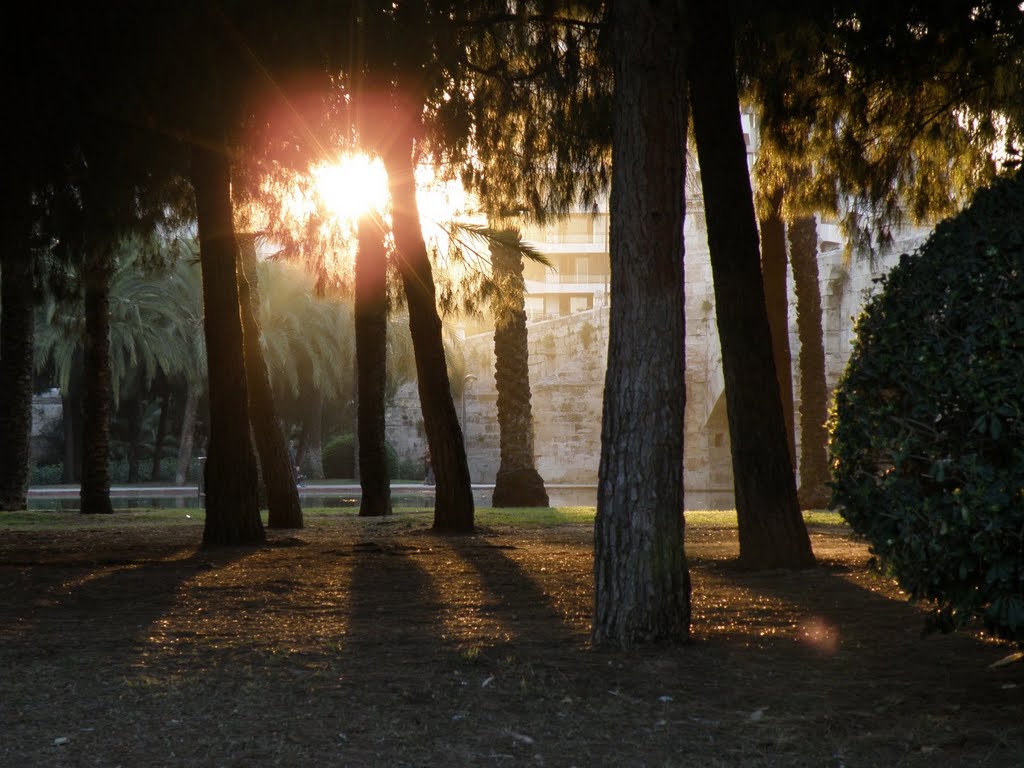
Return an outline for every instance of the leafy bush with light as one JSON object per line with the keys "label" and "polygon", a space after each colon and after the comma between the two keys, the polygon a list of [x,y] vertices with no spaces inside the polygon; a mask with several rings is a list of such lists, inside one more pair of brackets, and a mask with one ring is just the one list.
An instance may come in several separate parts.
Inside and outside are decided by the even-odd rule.
{"label": "leafy bush with light", "polygon": [[1024,641],[1024,282],[1024,176],[1019,175],[982,190],[962,213],[941,223],[915,255],[903,255],[859,317],[853,355],[838,387],[830,425],[834,504],[913,599],[931,604],[930,626],[948,631],[980,617],[997,636]]}

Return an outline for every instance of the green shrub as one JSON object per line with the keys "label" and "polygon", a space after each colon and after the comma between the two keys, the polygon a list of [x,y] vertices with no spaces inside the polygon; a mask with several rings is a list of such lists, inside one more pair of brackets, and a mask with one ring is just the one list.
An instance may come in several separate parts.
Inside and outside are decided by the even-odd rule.
{"label": "green shrub", "polygon": [[1024,279],[1024,177],[1018,176],[979,192],[968,209],[940,225],[917,253],[901,257],[859,319],[853,355],[837,390],[832,421],[833,500],[853,529],[867,538],[874,553],[912,597],[932,605],[931,627],[950,630],[979,616],[996,635],[1024,641]]}
{"label": "green shrub", "polygon": [[30,479],[30,485],[54,485],[63,483],[63,464],[50,464],[36,465],[31,468]]}
{"label": "green shrub", "polygon": [[[354,436],[350,433],[344,433],[330,438],[322,449],[322,460],[325,476],[329,478],[355,478],[355,443]],[[411,477],[401,473],[408,469],[411,462],[399,462],[396,451],[389,443],[385,443],[385,448],[390,479],[397,479]],[[418,472],[422,477],[422,467]]]}
{"label": "green shrub", "polygon": [[328,440],[322,449],[322,462],[324,473],[327,478],[350,478],[354,477],[355,456],[354,452],[355,448],[354,438],[351,432],[334,436]]}

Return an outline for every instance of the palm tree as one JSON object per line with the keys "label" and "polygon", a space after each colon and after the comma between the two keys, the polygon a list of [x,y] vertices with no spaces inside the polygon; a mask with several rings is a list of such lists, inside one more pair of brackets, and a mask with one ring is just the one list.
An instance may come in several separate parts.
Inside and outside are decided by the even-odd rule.
{"label": "palm tree", "polygon": [[302,444],[296,459],[308,476],[322,479],[321,442],[321,424],[324,399],[344,399],[352,387],[352,312],[349,303],[335,298],[317,295],[314,277],[301,267],[273,260],[265,260],[258,263],[260,291],[259,311],[264,351],[272,385],[279,401],[296,403],[299,409],[298,421],[302,424]]}
{"label": "palm tree", "polygon": [[[130,238],[119,243],[113,255],[114,270],[109,282],[108,321],[110,388],[114,405],[118,403],[126,383],[138,376],[136,397],[141,397],[158,375],[171,378],[184,374],[194,379],[195,319],[199,314],[193,282],[188,281],[190,266],[171,252],[164,252],[164,258],[176,258],[169,268],[143,269],[144,256],[160,249],[161,245]],[[51,365],[59,386],[66,396],[72,389],[75,372],[82,364],[86,333],[81,294],[63,303],[50,297],[43,308],[36,330],[36,369]],[[79,270],[71,269],[71,282],[80,282]],[[65,413],[68,422],[75,418],[74,413]]]}
{"label": "palm tree", "polygon": [[490,248],[493,277],[497,288],[493,310],[495,318],[494,344],[498,418],[500,434],[500,462],[492,498],[494,507],[549,506],[549,501],[544,482],[534,465],[534,438],[529,377],[528,343],[524,295],[523,263],[520,234],[510,230],[507,234],[508,244],[492,243]]}

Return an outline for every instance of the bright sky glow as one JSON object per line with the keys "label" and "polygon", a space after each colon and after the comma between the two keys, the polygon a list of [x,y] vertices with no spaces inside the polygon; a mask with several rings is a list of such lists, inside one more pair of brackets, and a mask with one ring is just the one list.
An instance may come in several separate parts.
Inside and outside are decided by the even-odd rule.
{"label": "bright sky glow", "polygon": [[362,213],[369,211],[385,211],[389,198],[387,176],[381,161],[363,154],[345,156],[337,162],[320,164],[311,171],[317,192],[327,210],[338,219],[354,224]]}

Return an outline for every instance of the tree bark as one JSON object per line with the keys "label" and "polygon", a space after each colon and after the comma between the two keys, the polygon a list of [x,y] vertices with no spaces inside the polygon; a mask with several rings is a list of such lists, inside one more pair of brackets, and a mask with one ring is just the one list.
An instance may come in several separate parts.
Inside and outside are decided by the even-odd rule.
{"label": "tree bark", "polygon": [[549,500],[543,480],[535,466],[534,455],[534,435],[529,374],[528,336],[526,321],[522,254],[493,243],[490,248],[493,278],[499,287],[499,299],[495,311],[494,352],[500,451],[500,462],[492,498],[493,507],[548,507]]}
{"label": "tree bark", "polygon": [[366,213],[358,221],[358,248],[355,270],[355,324],[357,391],[357,448],[361,491],[360,516],[378,516],[390,514],[392,510],[386,447],[385,421],[386,399],[387,320],[388,312],[386,289],[387,263],[382,222],[376,214]]}
{"label": "tree bark", "polygon": [[192,458],[195,428],[199,399],[199,385],[189,382],[187,386],[187,395],[183,414],[175,479],[175,485],[181,486],[185,483]]}
{"label": "tree bark", "polygon": [[162,386],[160,405],[160,410],[153,447],[152,465],[150,475],[150,482],[156,482],[160,480],[163,445],[166,436],[171,394],[170,385],[161,374],[160,378]]}
{"label": "tree bark", "polygon": [[798,498],[802,509],[819,509],[829,504],[829,490],[827,486],[830,476],[827,451],[828,439],[826,426],[828,402],[822,322],[822,312],[818,265],[816,220],[813,215],[798,218],[789,223],[790,256],[792,263],[797,303],[797,322],[800,345],[799,365],[800,387],[800,453]]}
{"label": "tree bark", "polygon": [[137,372],[136,378],[137,384],[137,392],[135,397],[129,400],[127,404],[130,409],[129,422],[128,472],[127,483],[138,483],[141,448],[143,420],[145,404],[143,396],[144,382],[144,375],[141,367]]}
{"label": "tree bark", "polygon": [[780,394],[782,411],[791,465],[796,467],[793,381],[788,319],[787,256],[784,223],[781,216],[782,189],[778,189],[771,198],[771,214],[760,221],[761,261],[765,292],[765,299],[772,344],[772,351]]}
{"label": "tree bark", "polygon": [[611,9],[612,58],[614,73],[610,256],[611,268],[611,307],[594,552],[595,601],[592,640],[597,645],[628,647],[650,643],[678,643],[689,639],[690,585],[683,544],[683,449],[685,382],[683,287],[685,156],[687,119],[685,39],[688,33],[684,2],[612,0]]}
{"label": "tree bark", "polygon": [[322,451],[323,445],[323,434],[322,429],[324,400],[322,391],[314,387],[308,398],[308,406],[305,416],[298,459],[302,472],[310,479],[324,479],[325,475],[323,467]]}
{"label": "tree bark", "polygon": [[238,287],[239,250],[233,227],[230,168],[226,154],[196,144],[192,150],[191,177],[196,203],[202,274],[204,321],[209,377],[209,440],[205,470],[205,520],[203,543],[206,547],[260,543],[266,539],[259,512],[256,464],[249,437],[248,390],[243,352],[243,334]]}
{"label": "tree bark", "polygon": [[699,3],[694,6],[695,32],[690,59],[690,94],[704,197],[724,372],[740,540],[740,565],[750,568],[802,568],[814,563],[808,534],[797,504],[794,473],[789,455],[774,362],[758,248],[758,237],[736,86],[732,28],[726,4]]}
{"label": "tree bark", "polygon": [[82,418],[83,445],[80,496],[80,511],[84,514],[111,514],[109,462],[109,439],[112,392],[110,361],[109,287],[113,271],[112,256],[109,246],[93,246],[86,256],[84,302],[85,331],[84,346],[84,386]]}
{"label": "tree bark", "polygon": [[0,511],[26,510],[31,460],[32,394],[34,341],[34,266],[27,235],[30,223],[26,204],[22,221],[7,221],[0,261],[0,376],[0,447]]}
{"label": "tree bark", "polygon": [[[435,289],[430,262],[422,234],[416,198],[412,133],[399,131],[383,155],[393,207],[393,229],[400,274],[407,302],[416,365],[419,396],[429,450],[436,477],[435,493],[434,530],[442,532],[472,532],[474,505],[470,476],[461,429],[452,396],[444,352],[441,321],[437,311]],[[418,113],[413,111],[398,117],[398,122],[409,124]]]}
{"label": "tree bark", "polygon": [[256,269],[255,243],[250,235],[240,250],[242,268],[238,272],[238,288],[243,330],[245,366],[249,397],[249,413],[254,441],[258,452],[260,473],[267,496],[268,528],[303,528],[303,516],[292,464],[284,434],[274,401],[270,379],[261,344],[261,332],[256,313],[258,305],[258,279]]}

